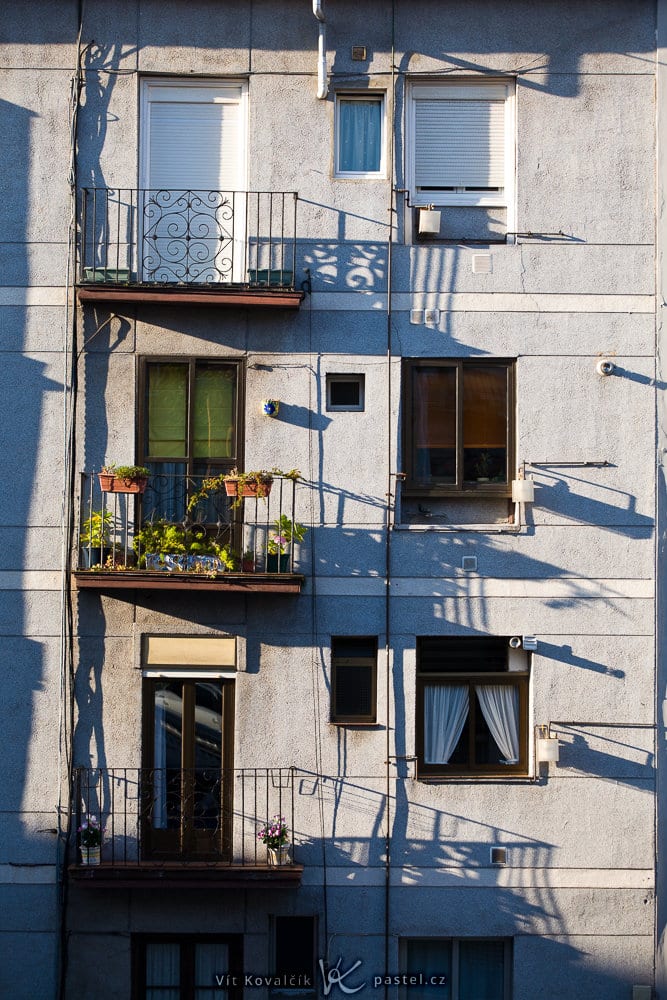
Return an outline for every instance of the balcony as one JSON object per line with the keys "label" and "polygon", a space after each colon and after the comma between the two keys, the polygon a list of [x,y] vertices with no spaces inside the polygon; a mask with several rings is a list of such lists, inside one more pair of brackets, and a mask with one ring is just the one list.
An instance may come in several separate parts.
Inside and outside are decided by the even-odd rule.
{"label": "balcony", "polygon": [[295,288],[297,207],[298,195],[294,192],[236,192],[192,190],[84,188],[80,193],[77,289],[80,302],[107,302],[115,306],[139,302],[297,309],[305,294]]}
{"label": "balcony", "polygon": [[144,493],[102,491],[99,474],[81,473],[78,542],[74,576],[78,588],[108,591],[171,590],[223,591],[247,593],[299,594],[305,578],[295,570],[295,537],[301,528],[296,519],[297,481],[285,475],[274,475],[266,496],[230,498],[221,490],[214,490],[193,507],[192,496],[200,490],[206,477],[167,474],[157,471],[150,477]]}
{"label": "balcony", "polygon": [[[230,888],[287,888],[299,885],[304,867],[294,862],[295,794],[295,773],[293,768],[257,769],[227,769],[204,767],[187,769],[167,768],[76,768],[74,775],[72,806],[72,829],[77,832],[85,819],[95,816],[102,830],[101,861],[98,865],[81,864],[78,835],[72,837],[68,873],[80,885],[104,888],[161,888],[165,887]],[[291,850],[289,863],[271,865],[267,849],[258,838],[258,831],[275,815],[285,818]]]}

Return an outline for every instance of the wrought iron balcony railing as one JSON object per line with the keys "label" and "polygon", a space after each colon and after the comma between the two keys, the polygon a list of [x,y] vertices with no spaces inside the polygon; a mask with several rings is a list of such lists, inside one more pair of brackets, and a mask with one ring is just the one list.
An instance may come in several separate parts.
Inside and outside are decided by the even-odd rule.
{"label": "wrought iron balcony railing", "polygon": [[227,496],[224,490],[214,490],[192,507],[191,499],[201,488],[205,475],[182,475],[162,473],[158,468],[149,479],[144,493],[102,491],[99,474],[82,472],[76,568],[78,577],[125,578],[127,587],[137,586],[136,577],[227,579],[241,575],[290,576],[295,573],[295,536],[302,530],[295,517],[297,482],[288,476],[274,475],[266,496],[246,497],[236,506],[236,498]]}
{"label": "wrought iron balcony railing", "polygon": [[[163,768],[80,768],[75,770],[72,803],[72,824],[76,832],[94,816],[101,829],[101,862],[108,866],[139,866],[164,862],[185,866],[206,862],[237,867],[268,865],[267,847],[258,839],[258,832],[277,815],[287,824],[287,842],[293,849],[295,821],[295,768],[265,768],[229,769],[202,767],[189,769]],[[75,841],[72,837],[71,862],[79,859],[80,837],[78,833]]]}
{"label": "wrought iron balcony railing", "polygon": [[85,188],[80,191],[78,283],[123,286],[151,284],[197,286],[228,284],[252,288],[294,288],[296,256],[297,194],[293,192],[259,192],[147,189]]}

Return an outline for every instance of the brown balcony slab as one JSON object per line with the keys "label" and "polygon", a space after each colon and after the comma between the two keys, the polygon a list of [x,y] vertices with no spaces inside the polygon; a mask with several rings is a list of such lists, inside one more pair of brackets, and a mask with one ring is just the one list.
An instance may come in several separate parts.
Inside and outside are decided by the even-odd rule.
{"label": "brown balcony slab", "polygon": [[146,861],[124,864],[103,862],[98,866],[69,865],[68,870],[70,879],[82,887],[110,889],[147,888],[245,889],[255,887],[263,889],[293,888],[300,886],[304,865],[294,864],[272,867],[265,865],[237,865],[226,863],[204,862],[156,862]]}
{"label": "brown balcony slab", "polygon": [[117,284],[85,284],[77,287],[77,295],[80,303],[108,303],[117,306],[146,303],[176,305],[250,308],[298,309],[305,295],[303,291],[284,288],[256,287],[238,287],[221,283],[217,285],[160,287],[150,284],[129,285],[121,287]]}
{"label": "brown balcony slab", "polygon": [[253,573],[224,573],[217,576],[209,576],[205,574],[156,572],[133,570],[114,571],[110,570],[81,570],[73,572],[73,576],[78,589],[115,590],[175,590],[220,591],[244,593],[256,592],[282,594],[299,594],[306,578],[300,574],[283,573],[277,574]]}

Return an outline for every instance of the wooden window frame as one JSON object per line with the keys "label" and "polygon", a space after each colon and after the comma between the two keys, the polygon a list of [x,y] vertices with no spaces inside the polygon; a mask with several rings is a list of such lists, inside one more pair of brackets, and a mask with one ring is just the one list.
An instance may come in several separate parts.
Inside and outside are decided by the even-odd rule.
{"label": "wooden window frame", "polygon": [[150,944],[178,944],[180,948],[180,1000],[194,1000],[195,993],[194,980],[196,946],[202,944],[226,944],[229,948],[229,968],[218,970],[221,975],[227,973],[236,978],[236,986],[232,978],[226,992],[228,1000],[243,1000],[243,934],[142,934],[138,933],[131,936],[132,973],[131,1000],[145,1000],[147,991],[146,974],[146,946]]}
{"label": "wooden window frame", "polygon": [[[516,408],[515,389],[516,359],[476,357],[469,359],[410,358],[403,359],[403,467],[407,475],[402,490],[403,496],[466,498],[478,497],[489,498],[510,498],[515,458],[515,412]],[[464,369],[481,366],[494,367],[507,370],[506,430],[506,481],[500,483],[463,481],[463,431],[463,412],[464,404],[462,387]],[[416,470],[415,419],[412,380],[414,371],[427,368],[438,368],[456,371],[456,483],[426,483],[417,479]]]}
{"label": "wooden window frame", "polygon": [[[338,725],[375,725],[377,721],[377,637],[371,636],[339,636],[331,638],[331,688],[330,723]],[[337,678],[338,668],[345,666],[364,666],[371,670],[371,701],[372,711],[368,713],[351,714],[337,711]],[[360,643],[367,643],[369,647],[373,647],[372,656],[354,657],[337,655],[335,651],[336,644],[350,640]]]}
{"label": "wooden window frame", "polygon": [[[138,359],[137,386],[138,413],[136,451],[139,464],[148,465],[172,464],[178,462],[186,466],[185,475],[193,476],[195,463],[209,465],[212,475],[238,467],[242,468],[242,447],[244,439],[243,426],[245,375],[243,359],[237,358],[179,356],[143,356]],[[227,458],[194,459],[194,409],[192,405],[197,365],[217,365],[236,368],[236,399],[233,454]],[[187,392],[187,455],[182,459],[154,457],[147,453],[148,413],[148,371],[151,365],[158,364],[184,365],[188,367]]]}
{"label": "wooden window frame", "polygon": [[[144,676],[142,682],[143,715],[142,766],[146,787],[142,794],[149,798],[152,793],[152,773],[155,768],[154,756],[155,748],[155,688],[158,683],[166,681],[181,681],[184,685],[184,709],[182,742],[184,750],[181,768],[184,773],[194,767],[194,684],[214,680],[220,682],[222,697],[222,739],[220,803],[221,814],[219,831],[214,831],[219,843],[211,843],[212,834],[207,831],[198,832],[188,823],[189,815],[183,815],[180,829],[156,829],[151,826],[148,815],[142,817],[141,853],[143,858],[156,858],[190,860],[200,858],[222,859],[231,848],[234,783],[233,767],[235,682],[229,678],[200,675],[195,671],[171,671],[157,676]],[[187,782],[187,772],[183,777]]]}
{"label": "wooden window frame", "polygon": [[[528,731],[530,670],[509,670],[509,654],[507,667],[502,671],[449,671],[420,670],[421,638],[417,640],[417,659],[415,713],[415,752],[417,760],[417,778],[421,780],[438,779],[526,777],[529,773],[529,746]],[[469,711],[467,764],[426,763],[424,759],[425,745],[424,690],[426,685],[439,685],[444,686],[468,684],[469,690]],[[519,693],[519,760],[517,764],[474,764],[475,730],[477,715],[481,710],[474,688],[485,684],[500,684],[515,686]],[[485,638],[470,638],[470,649],[479,649],[479,655],[483,658]],[[493,636],[486,647],[497,646],[498,638]],[[443,652],[446,648],[447,637],[442,637]],[[509,637],[503,640],[509,652]]]}

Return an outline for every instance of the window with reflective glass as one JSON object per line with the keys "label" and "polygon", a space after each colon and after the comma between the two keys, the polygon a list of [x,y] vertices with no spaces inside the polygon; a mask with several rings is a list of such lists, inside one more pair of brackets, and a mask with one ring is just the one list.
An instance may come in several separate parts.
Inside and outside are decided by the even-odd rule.
{"label": "window with reflective glass", "polygon": [[407,474],[404,490],[407,494],[508,496],[513,464],[513,377],[514,365],[512,361],[424,360],[409,359],[404,362],[404,467]]}

